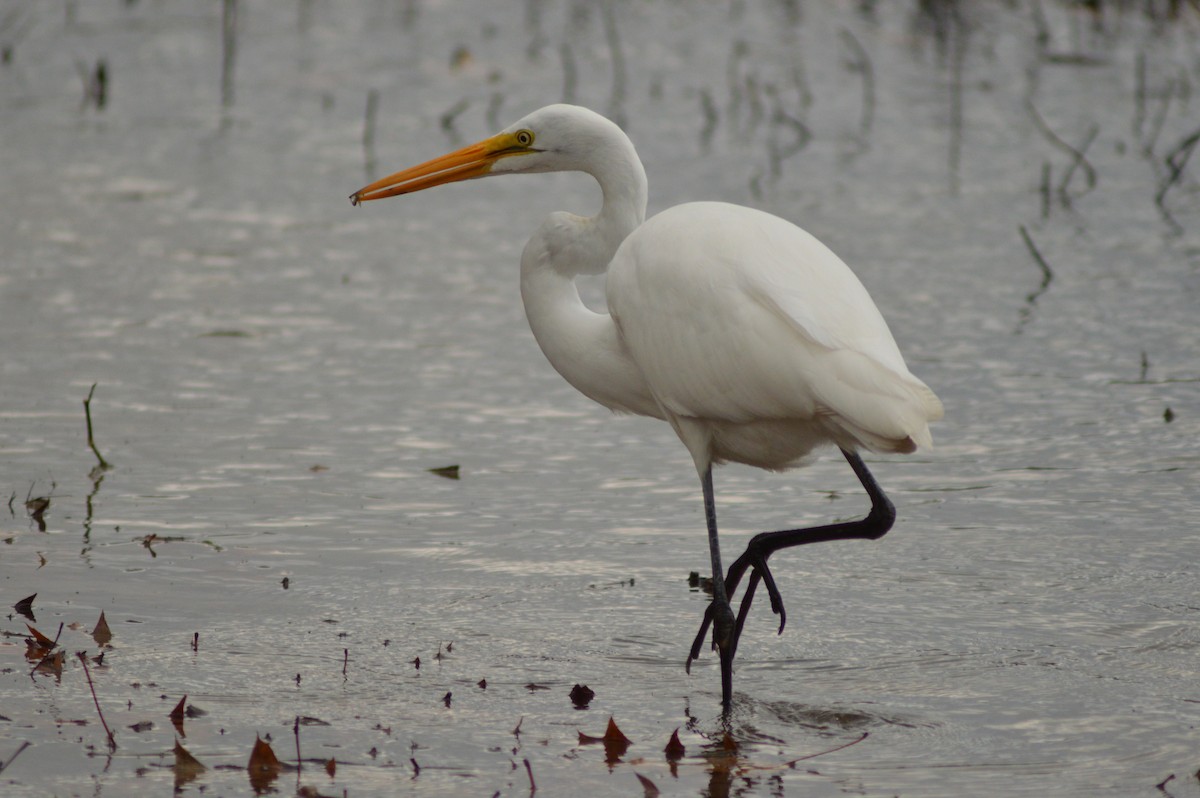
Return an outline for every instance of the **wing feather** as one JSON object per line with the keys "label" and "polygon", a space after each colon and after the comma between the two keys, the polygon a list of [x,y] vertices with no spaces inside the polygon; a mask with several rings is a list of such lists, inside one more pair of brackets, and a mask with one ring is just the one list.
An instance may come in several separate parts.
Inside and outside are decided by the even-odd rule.
{"label": "wing feather", "polygon": [[836,415],[866,437],[928,445],[927,422],[941,416],[941,405],[927,386],[909,372],[886,324],[859,280],[836,255],[807,232],[777,217],[752,209],[720,203],[689,203],[652,217],[625,240],[610,266],[607,285],[608,304],[632,358],[638,364],[655,399],[670,415],[738,424],[768,420],[809,420]]}

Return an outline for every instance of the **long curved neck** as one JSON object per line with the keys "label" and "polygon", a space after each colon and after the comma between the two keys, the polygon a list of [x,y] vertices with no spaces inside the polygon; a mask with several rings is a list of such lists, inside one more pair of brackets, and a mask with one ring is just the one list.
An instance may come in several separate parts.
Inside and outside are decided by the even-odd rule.
{"label": "long curved neck", "polygon": [[646,388],[641,372],[627,355],[612,317],[591,310],[582,302],[574,279],[580,274],[603,274],[622,241],[644,221],[648,190],[644,171],[626,138],[624,157],[604,159],[604,168],[586,169],[599,181],[604,198],[600,212],[595,217],[582,217],[563,212],[551,213],[528,242],[521,258],[521,293],[527,317],[538,344],[555,369],[580,392],[611,409],[645,415],[658,415],[657,407]]}

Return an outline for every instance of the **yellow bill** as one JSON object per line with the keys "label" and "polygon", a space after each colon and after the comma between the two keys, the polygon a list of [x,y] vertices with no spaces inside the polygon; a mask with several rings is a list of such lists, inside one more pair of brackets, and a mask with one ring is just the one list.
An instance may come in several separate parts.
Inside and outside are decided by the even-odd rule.
{"label": "yellow bill", "polygon": [[501,158],[535,151],[529,145],[532,139],[525,130],[514,133],[502,133],[413,167],[398,172],[374,182],[351,195],[352,205],[418,191],[448,183],[482,177],[490,172],[495,162]]}

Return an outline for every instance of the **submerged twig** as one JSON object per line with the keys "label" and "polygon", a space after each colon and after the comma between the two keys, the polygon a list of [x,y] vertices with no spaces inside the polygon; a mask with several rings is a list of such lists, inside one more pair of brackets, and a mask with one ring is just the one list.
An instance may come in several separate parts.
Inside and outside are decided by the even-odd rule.
{"label": "submerged twig", "polygon": [[457,118],[470,107],[470,101],[466,98],[462,98],[448,109],[442,113],[439,119],[439,123],[444,132],[446,132],[453,142],[457,142],[460,138],[456,128]]}
{"label": "submerged twig", "polygon": [[1166,220],[1179,232],[1182,228],[1166,208],[1164,202],[1167,193],[1180,179],[1189,159],[1200,141],[1200,129],[1197,130],[1182,140],[1164,159],[1168,172],[1161,184],[1155,198],[1155,203]]}
{"label": "submerged twig", "polygon": [[1063,205],[1069,207],[1070,201],[1067,189],[1077,168],[1082,164],[1087,166],[1085,173],[1087,180],[1087,192],[1095,187],[1096,179],[1095,170],[1086,162],[1085,153],[1099,133],[1099,124],[1093,124],[1085,137],[1084,141],[1077,149],[1071,164],[1067,169],[1058,187],[1058,192]]}
{"label": "submerged twig", "polygon": [[1032,310],[1038,299],[1048,288],[1053,279],[1053,273],[1050,267],[1036,246],[1024,225],[1019,225],[1019,231],[1022,238],[1042,273],[1042,279],[1038,288],[1026,296],[1026,306],[1020,310],[1020,319],[1014,333],[1019,334],[1031,316]]}
{"label": "submerged twig", "polygon": [[699,135],[701,152],[708,153],[714,134],[719,123],[719,113],[711,95],[708,90],[701,88],[699,94],[702,114],[704,119],[704,123]]}
{"label": "submerged twig", "polygon": [[849,66],[852,71],[858,72],[862,80],[862,103],[858,134],[864,147],[873,125],[875,101],[875,79],[872,64],[866,50],[850,30],[843,28],[840,32],[841,39],[853,53],[854,57]]}
{"label": "submerged twig", "polygon": [[107,735],[110,750],[115,750],[117,747],[113,733],[109,727],[103,715],[89,670],[87,664],[86,652],[80,651],[76,653],[83,667],[95,705],[103,727]]}
{"label": "submerged twig", "polygon": [[93,382],[88,395],[83,401],[87,430],[87,439],[88,445],[97,458],[98,462],[97,468],[101,471],[105,471],[111,469],[112,467],[101,454],[95,444],[93,433],[93,426],[90,411],[90,403],[97,385]]}
{"label": "submerged twig", "polygon": [[559,53],[563,77],[562,94],[562,103],[576,103],[576,93],[578,69],[570,46],[566,41],[560,45]]}
{"label": "submerged twig", "polygon": [[1052,167],[1049,161],[1044,161],[1042,167],[1040,188],[1039,191],[1041,198],[1041,217],[1043,221],[1049,218],[1051,203],[1051,182]]}
{"label": "submerged twig", "polygon": [[607,2],[601,8],[601,19],[607,44],[609,49],[612,72],[612,82],[608,110],[608,115],[618,126],[624,127],[626,122],[624,108],[627,91],[626,63],[616,22],[615,2]]}
{"label": "submerged twig", "polygon": [[0,763],[0,773],[2,773],[24,750],[32,745],[29,741],[23,741],[20,747],[6,760]]}
{"label": "submerged twig", "polygon": [[531,796],[535,794],[537,790],[532,771],[531,764],[527,758],[522,761],[527,772],[530,783],[530,794]]}
{"label": "submerged twig", "polygon": [[224,0],[222,10],[222,56],[221,79],[221,106],[227,108],[234,104],[234,70],[236,58],[237,18],[237,0]]}
{"label": "submerged twig", "polygon": [[858,738],[833,748],[816,753],[800,757],[787,763],[790,767],[794,767],[795,763],[807,760],[839,751],[858,744],[868,738],[870,732],[863,732]]}
{"label": "submerged twig", "polygon": [[373,88],[368,91],[367,96],[362,139],[366,170],[369,177],[375,170],[375,135],[379,101],[379,91]]}
{"label": "submerged twig", "polygon": [[955,32],[951,57],[951,74],[949,84],[950,94],[949,98],[950,132],[947,154],[947,164],[951,195],[958,195],[960,187],[960,171],[963,145],[964,127],[964,77],[968,31],[958,14],[956,6],[950,6],[954,11],[949,18],[954,25]]}
{"label": "submerged twig", "polygon": [[1019,231],[1023,240],[1042,272],[1042,281],[1038,289],[1027,296],[1027,301],[1032,304],[1048,287],[1053,279],[1053,272],[1033,241],[1024,225],[1019,225]]}
{"label": "submerged twig", "polygon": [[297,769],[297,780],[299,783],[300,774],[302,767],[302,761],[299,736],[300,716],[295,716],[295,719],[293,729],[296,749]]}
{"label": "submerged twig", "polygon": [[1066,187],[1076,167],[1083,168],[1088,191],[1095,187],[1097,180],[1096,171],[1084,154],[1098,133],[1098,125],[1093,125],[1082,147],[1077,148],[1070,145],[1052,130],[1038,111],[1031,98],[1026,98],[1025,105],[1027,111],[1035,126],[1046,137],[1049,142],[1073,158],[1072,163],[1059,187],[1060,197],[1065,205],[1069,205],[1069,200],[1066,194]]}
{"label": "submerged twig", "polygon": [[82,62],[76,61],[76,68],[83,85],[83,94],[80,106],[81,110],[92,104],[98,110],[103,110],[107,102],[108,78],[107,66],[104,59],[98,59],[93,70],[89,69]]}

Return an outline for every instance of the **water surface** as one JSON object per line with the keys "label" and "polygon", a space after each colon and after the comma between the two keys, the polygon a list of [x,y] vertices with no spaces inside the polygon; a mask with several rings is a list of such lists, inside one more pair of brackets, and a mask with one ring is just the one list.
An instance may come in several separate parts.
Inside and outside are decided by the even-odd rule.
{"label": "water surface", "polygon": [[[35,592],[36,626],[74,651],[98,652],[88,632],[103,609],[115,638],[91,679],[119,747],[110,753],[81,664],[69,655],[60,678],[29,672],[22,616],[11,614],[0,650],[0,762],[31,742],[0,775],[5,795],[115,795],[172,789],[176,739],[210,769],[178,789],[185,794],[249,794],[245,764],[257,733],[294,763],[297,716],[323,721],[299,727],[303,772],[282,774],[274,789],[356,795],[529,795],[528,761],[541,794],[638,795],[640,773],[667,795],[1162,795],[1198,794],[1196,539],[1200,364],[1200,196],[1192,163],[1170,184],[1171,156],[1197,130],[1195,10],[1162,20],[1143,10],[1089,14],[1062,4],[932,4],[516,3],[465,16],[452,3],[297,3],[239,6],[235,59],[222,104],[221,7],[212,3],[13,6],[0,25],[11,59],[0,67],[0,241],[0,500],[0,585],[7,605]],[[352,210],[345,197],[368,180],[483,136],[534,108],[560,99],[585,104],[622,121],[647,164],[653,211],[699,197],[753,204],[798,222],[838,251],[871,289],[909,361],[947,405],[932,453],[869,461],[901,516],[881,542],[833,544],[778,556],[774,571],[790,610],[783,636],[764,606],[754,612],[739,652],[730,755],[722,747],[715,658],[681,667],[707,598],[686,583],[707,561],[699,492],[689,458],[665,424],[613,416],[574,393],[543,360],[522,317],[516,275],[521,245],[546,211],[594,209],[596,189],[578,175],[483,181]],[[857,516],[867,504],[840,458],[782,477],[730,466],[716,475],[727,557],[757,531]],[[577,733],[601,734],[610,714],[634,743],[615,763]],[[93,383],[96,444],[115,468],[95,474],[81,404]],[[102,59],[108,76],[104,107],[85,98],[82,79]],[[187,720],[181,738],[165,716],[181,696],[208,714]],[[596,690],[589,710],[575,710],[566,694],[576,682]],[[677,726],[687,755],[673,767],[661,751]],[[49,496],[43,532],[22,505]],[[458,464],[458,481],[426,470]],[[314,760],[339,762],[331,779]]]}

